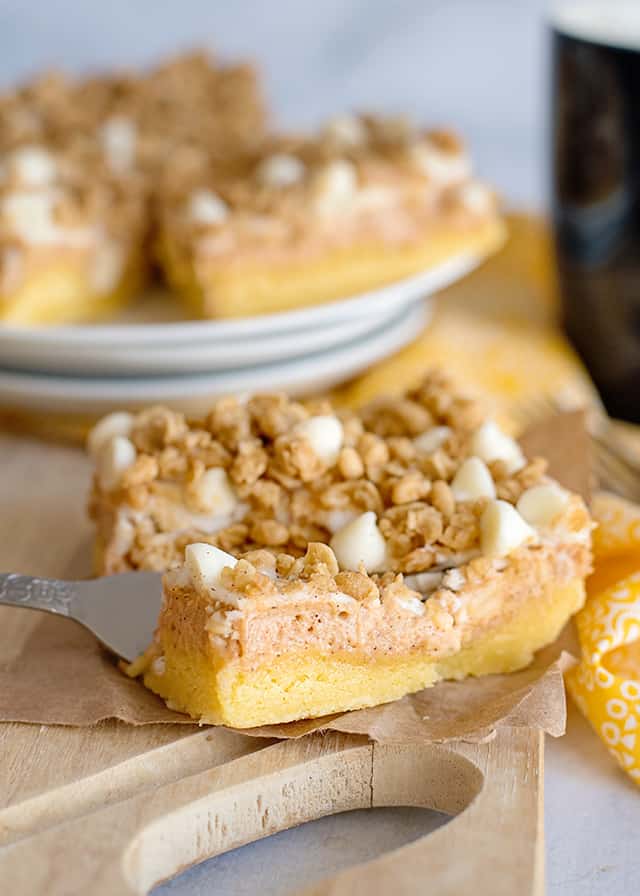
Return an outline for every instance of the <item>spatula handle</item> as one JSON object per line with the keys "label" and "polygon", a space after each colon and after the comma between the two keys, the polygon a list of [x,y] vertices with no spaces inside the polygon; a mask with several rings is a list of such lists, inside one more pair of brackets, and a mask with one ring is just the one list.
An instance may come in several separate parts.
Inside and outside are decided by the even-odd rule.
{"label": "spatula handle", "polygon": [[52,579],[39,578],[12,573],[0,573],[0,604],[42,610],[69,617],[71,604],[77,596],[77,583]]}
{"label": "spatula handle", "polygon": [[315,735],[270,746],[216,768],[142,794],[18,842],[0,853],[0,876],[3,892],[53,896],[89,892],[94,896],[138,896],[149,892],[155,884],[202,860],[300,823],[346,810],[393,805],[422,806],[457,815],[453,821],[428,836],[366,864],[348,869],[304,891],[315,896],[389,896],[459,896],[465,892],[480,896],[539,896],[542,892],[542,735],[527,729],[502,729],[491,743],[480,745],[373,745],[363,739],[337,734]]}

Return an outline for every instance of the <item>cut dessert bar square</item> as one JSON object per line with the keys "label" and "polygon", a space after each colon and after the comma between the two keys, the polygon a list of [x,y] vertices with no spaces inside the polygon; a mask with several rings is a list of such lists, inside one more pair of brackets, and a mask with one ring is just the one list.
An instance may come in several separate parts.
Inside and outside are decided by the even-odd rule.
{"label": "cut dessert bar square", "polygon": [[552,641],[584,599],[584,579],[590,570],[591,519],[582,500],[547,477],[543,459],[526,460],[517,444],[484,415],[480,405],[455,389],[446,376],[436,371],[402,397],[375,402],[356,413],[336,413],[325,400],[303,404],[279,395],[219,399],[205,420],[191,421],[163,408],[106,417],[90,434],[89,449],[97,464],[90,510],[98,526],[98,571],[110,573],[132,569],[165,570],[163,604],[154,643],[130,669],[173,706],[200,720],[242,728],[328,714],[386,702],[444,679],[508,671],[527,665],[535,650]]}
{"label": "cut dessert bar square", "polygon": [[504,230],[492,191],[471,177],[470,159],[455,135],[441,131],[419,132],[397,119],[349,116],[333,120],[315,139],[281,137],[265,140],[259,149],[226,165],[203,157],[198,164],[191,156],[182,168],[177,159],[162,197],[159,254],[170,282],[183,294],[197,314],[206,317],[230,317],[271,312],[331,300],[375,288],[428,269],[465,252],[480,258],[495,250],[504,241]]}
{"label": "cut dessert bar square", "polygon": [[126,303],[139,289],[148,271],[151,237],[155,230],[155,184],[176,152],[192,152],[199,143],[215,157],[247,149],[263,139],[264,113],[255,75],[250,66],[218,66],[203,54],[184,55],[142,75],[113,74],[75,81],[55,72],[0,97],[0,321],[16,324],[44,324],[100,318]]}

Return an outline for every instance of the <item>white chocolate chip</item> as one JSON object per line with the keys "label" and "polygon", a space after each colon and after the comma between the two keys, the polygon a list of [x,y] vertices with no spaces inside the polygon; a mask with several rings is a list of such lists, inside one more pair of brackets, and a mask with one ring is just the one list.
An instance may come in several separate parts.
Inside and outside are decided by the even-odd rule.
{"label": "white chocolate chip", "polygon": [[116,555],[123,556],[127,554],[134,544],[136,530],[131,520],[128,516],[126,510],[123,508],[117,513],[115,525],[112,531],[110,539],[110,548]]}
{"label": "white chocolate chip", "polygon": [[53,211],[57,197],[53,193],[47,192],[34,193],[24,192],[13,192],[4,197],[2,201],[2,212],[12,230],[27,243],[40,244],[55,242],[58,237],[59,228],[55,224]]}
{"label": "white chocolate chip", "polygon": [[488,504],[481,516],[480,521],[481,550],[484,555],[497,557],[504,556],[519,547],[535,534],[533,530],[512,505],[502,500],[495,500]]}
{"label": "white chocolate chip", "polygon": [[516,505],[518,511],[527,522],[536,527],[543,527],[549,524],[565,510],[569,502],[569,493],[555,483],[549,483],[531,487],[522,493]]}
{"label": "white chocolate chip", "polygon": [[217,194],[210,190],[201,189],[195,192],[191,196],[189,202],[189,215],[191,219],[198,224],[215,225],[223,223],[228,216],[229,212],[228,206]]}
{"label": "white chocolate chip", "polygon": [[418,598],[409,596],[404,598],[398,597],[396,601],[398,605],[409,612],[415,615],[423,615],[425,612],[425,607],[423,602]]}
{"label": "white chocolate chip", "polygon": [[117,487],[125,471],[135,462],[137,454],[134,444],[125,436],[117,435],[105,443],[99,451],[96,466],[99,481],[103,490],[110,491]]}
{"label": "white chocolate chip", "polygon": [[261,162],[257,170],[258,180],[267,187],[287,187],[299,183],[305,176],[306,168],[303,162],[294,155],[286,154],[274,154]]}
{"label": "white chocolate chip", "polygon": [[335,533],[354,519],[359,515],[354,509],[334,509],[326,512],[323,523],[327,527],[331,533]]}
{"label": "white chocolate chip", "polygon": [[324,132],[327,137],[345,148],[354,148],[362,146],[367,143],[367,131],[365,125],[359,117],[354,115],[346,114],[335,117],[328,122],[325,127]]}
{"label": "white chocolate chip", "polygon": [[460,569],[452,568],[445,571],[442,583],[443,587],[455,592],[461,590],[466,583],[466,576]]}
{"label": "white chocolate chip", "polygon": [[90,431],[87,438],[87,449],[90,456],[95,460],[102,447],[110,440],[117,436],[121,436],[128,437],[132,431],[134,419],[132,414],[125,412],[114,412],[103,417]]}
{"label": "white chocolate chip", "polygon": [[23,146],[12,153],[9,163],[21,185],[28,187],[43,187],[51,185],[57,179],[58,167],[53,155],[43,147],[35,146]]}
{"label": "white chocolate chip", "polygon": [[310,443],[314,452],[326,465],[330,466],[334,464],[342,447],[344,436],[343,426],[339,419],[332,415],[321,415],[311,417],[295,425],[293,432],[306,438]]}
{"label": "white chocolate chip", "polygon": [[207,591],[219,587],[223,569],[236,567],[237,559],[231,555],[214,546],[204,543],[194,543],[187,546],[185,550],[185,565],[189,573],[193,586],[200,591]]}
{"label": "white chocolate chip", "polygon": [[491,191],[483,184],[476,181],[461,185],[458,194],[458,198],[466,209],[473,214],[483,215],[487,213],[491,209],[493,202],[493,197]]}
{"label": "white chocolate chip", "polygon": [[314,207],[319,214],[329,217],[344,211],[352,205],[357,192],[358,185],[356,168],[349,160],[338,159],[329,163],[318,175],[316,181],[316,193]]}
{"label": "white chocolate chip", "polygon": [[426,571],[420,573],[412,574],[404,576],[404,582],[406,586],[423,594],[427,595],[438,589],[442,585],[443,571]]}
{"label": "white chocolate chip", "polygon": [[135,122],[130,119],[121,117],[114,117],[103,124],[99,131],[99,136],[110,167],[116,173],[121,174],[131,169],[135,160],[136,152],[137,135]]}
{"label": "white chocolate chip", "polygon": [[105,294],[111,292],[118,284],[122,275],[124,267],[125,255],[122,245],[114,240],[105,237],[97,244],[91,272],[91,280],[93,288],[98,294]]}
{"label": "white chocolate chip", "polygon": [[435,426],[425,431],[414,439],[414,445],[417,450],[422,453],[429,454],[433,453],[439,449],[450,436],[452,431],[448,426]]}
{"label": "white chocolate chip", "polygon": [[433,143],[426,141],[421,141],[413,144],[410,148],[409,153],[412,164],[423,174],[436,183],[444,187],[448,187],[461,182],[468,178],[471,172],[470,158],[464,153],[459,152],[453,153],[444,151]]}
{"label": "white chocolate chip", "polygon": [[196,484],[198,503],[201,508],[216,515],[226,515],[232,513],[237,504],[237,498],[224,468],[215,467],[205,471]]}
{"label": "white chocolate chip", "polygon": [[27,244],[38,245],[64,244],[83,247],[92,244],[95,240],[95,232],[87,228],[64,228],[59,226],[55,219],[55,208],[60,195],[54,188],[49,190],[36,192],[18,191],[6,195],[2,201],[1,208],[2,214],[10,229]]}
{"label": "white chocolate chip", "polygon": [[151,666],[151,670],[153,674],[159,677],[164,676],[166,669],[166,661],[164,655],[162,655],[157,657],[152,661]]}
{"label": "white chocolate chip", "polygon": [[471,439],[471,452],[486,463],[499,460],[505,463],[509,474],[513,474],[525,466],[526,460],[518,444],[501,430],[495,422],[487,421],[476,430]]}
{"label": "white chocolate chip", "polygon": [[376,516],[372,510],[362,514],[335,533],[330,542],[341,569],[357,571],[361,562],[368,573],[384,570],[386,563],[386,543],[378,528]]}
{"label": "white chocolate chip", "polygon": [[496,494],[495,485],[490,472],[485,463],[479,457],[470,457],[461,464],[451,484],[451,489],[456,500],[461,501],[475,500],[481,498],[495,498]]}

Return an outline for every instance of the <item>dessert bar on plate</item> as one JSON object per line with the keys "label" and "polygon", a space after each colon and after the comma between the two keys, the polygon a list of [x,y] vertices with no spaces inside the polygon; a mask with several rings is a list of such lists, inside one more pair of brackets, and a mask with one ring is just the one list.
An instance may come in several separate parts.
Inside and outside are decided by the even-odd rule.
{"label": "dessert bar on plate", "polygon": [[482,258],[501,245],[505,235],[493,193],[472,177],[468,153],[453,133],[417,130],[401,119],[348,115],[333,119],[314,137],[266,136],[265,115],[255,72],[248,65],[222,67],[198,53],[180,57],[142,75],[119,73],[76,80],[52,73],[0,97],[0,321],[15,324],[41,324],[98,319],[122,306],[138,292],[152,263],[159,263],[160,275],[184,297],[191,316],[210,318],[247,316],[307,306],[376,289],[459,257]]}
{"label": "dessert bar on plate", "polygon": [[55,72],[0,97],[0,321],[15,324],[43,324],[97,319],[119,308],[138,292],[148,272],[154,224],[155,184],[174,153],[191,151],[200,142],[213,157],[247,149],[263,137],[264,115],[254,72],[249,66],[218,66],[200,53],[179,57],[143,75],[116,74],[75,81]]}
{"label": "dessert bar on plate", "polygon": [[480,404],[458,392],[445,376],[436,371],[403,396],[371,404],[358,413],[335,413],[327,402],[297,403],[280,394],[218,401],[205,419],[193,422],[163,408],[105,417],[91,433],[88,446],[96,465],[90,511],[97,524],[97,566],[102,574],[141,568],[165,571],[163,604],[153,645],[130,669],[172,706],[202,721],[242,728],[334,713],[383,703],[447,678],[511,671],[529,663],[535,650],[552,641],[584,599],[584,579],[591,567],[591,519],[582,500],[547,477],[543,459],[526,459],[517,444],[484,415]]}
{"label": "dessert bar on plate", "polygon": [[315,138],[276,137],[265,140],[258,149],[222,163],[219,158],[177,159],[161,192],[159,255],[170,283],[187,298],[194,313],[206,317],[234,317],[283,310],[333,300],[373,289],[433,267],[465,252],[481,257],[496,249],[505,239],[493,192],[472,177],[467,151],[452,133],[439,131],[418,132],[403,120],[352,115],[333,119]]}

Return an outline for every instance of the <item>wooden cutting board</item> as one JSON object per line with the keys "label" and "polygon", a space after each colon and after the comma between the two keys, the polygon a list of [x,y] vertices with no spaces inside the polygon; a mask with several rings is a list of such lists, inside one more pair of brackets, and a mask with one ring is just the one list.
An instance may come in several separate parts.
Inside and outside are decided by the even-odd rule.
{"label": "wooden cutting board", "polygon": [[[136,727],[113,721],[86,728],[1,723],[0,734],[0,892],[10,894],[141,894],[195,862],[302,822],[349,809],[394,805],[422,806],[458,816],[455,820],[424,838],[366,864],[351,868],[307,891],[316,894],[423,894],[451,896],[473,891],[482,896],[539,896],[543,891],[542,782],[543,745],[541,733],[524,729],[502,729],[490,743],[437,746],[383,746],[335,733],[275,744],[214,728],[153,725]],[[0,569],[57,577],[89,574],[91,533],[84,508],[89,476],[87,463],[78,449],[0,435]],[[30,635],[39,614],[0,607],[0,664],[14,654]]]}

